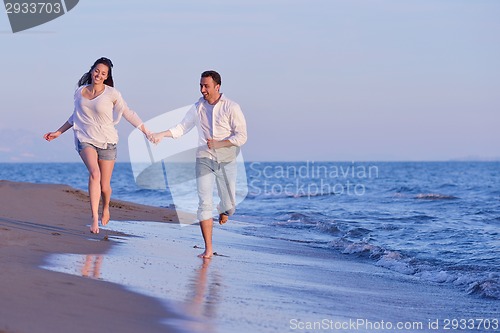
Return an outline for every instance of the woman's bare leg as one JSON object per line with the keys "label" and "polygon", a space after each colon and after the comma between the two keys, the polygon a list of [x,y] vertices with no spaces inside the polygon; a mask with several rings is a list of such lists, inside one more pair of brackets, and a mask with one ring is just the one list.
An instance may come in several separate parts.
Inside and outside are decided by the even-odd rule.
{"label": "woman's bare leg", "polygon": [[99,160],[98,162],[100,170],[101,176],[100,186],[101,190],[102,204],[102,213],[101,222],[103,226],[107,225],[110,219],[110,202],[111,198],[112,190],[110,183],[112,174],[114,168],[115,160]]}
{"label": "woman's bare leg", "polygon": [[88,147],[83,149],[80,153],[81,158],[86,166],[89,173],[88,192],[89,192],[90,202],[92,217],[92,223],[90,229],[92,233],[99,233],[98,222],[98,212],[99,204],[101,193],[101,174],[98,162],[98,158],[97,153],[93,148]]}

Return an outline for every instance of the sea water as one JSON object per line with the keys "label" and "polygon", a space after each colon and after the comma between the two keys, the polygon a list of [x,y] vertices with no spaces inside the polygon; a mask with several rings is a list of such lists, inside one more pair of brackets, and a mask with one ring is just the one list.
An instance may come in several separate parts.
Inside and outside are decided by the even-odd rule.
{"label": "sea water", "polygon": [[[496,300],[500,298],[500,162],[249,162],[245,164],[247,174],[248,196],[238,207],[233,219],[243,222],[238,228],[227,228],[230,232],[272,240],[280,240],[302,244],[310,251],[330,251],[360,262],[372,264],[430,285],[443,284],[448,285],[474,297]],[[38,183],[55,183],[66,184],[83,190],[87,189],[87,171],[82,163],[36,164],[0,163],[0,179]],[[173,195],[167,190],[149,190],[136,186],[129,163],[117,163],[112,176],[113,198],[162,207],[174,207]]]}

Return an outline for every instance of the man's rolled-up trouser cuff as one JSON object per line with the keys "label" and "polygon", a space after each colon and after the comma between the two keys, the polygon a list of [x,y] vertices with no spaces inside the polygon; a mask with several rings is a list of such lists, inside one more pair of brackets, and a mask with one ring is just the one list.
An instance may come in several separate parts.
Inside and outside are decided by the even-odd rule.
{"label": "man's rolled-up trouser cuff", "polygon": [[233,207],[227,208],[229,209],[221,210],[218,206],[218,213],[221,214],[225,214],[229,216],[233,215],[235,212],[235,208]]}
{"label": "man's rolled-up trouser cuff", "polygon": [[197,213],[197,217],[199,220],[200,221],[208,220],[213,218],[212,213],[212,211],[198,211]]}

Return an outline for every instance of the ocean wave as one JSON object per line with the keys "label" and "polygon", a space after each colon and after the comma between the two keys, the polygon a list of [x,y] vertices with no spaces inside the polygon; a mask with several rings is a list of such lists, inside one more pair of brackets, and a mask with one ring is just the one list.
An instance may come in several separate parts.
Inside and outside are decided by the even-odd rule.
{"label": "ocean wave", "polygon": [[456,196],[437,193],[420,193],[414,194],[403,192],[393,191],[392,197],[397,198],[405,199],[406,198],[410,199],[427,200],[453,200],[458,199],[460,198]]}
{"label": "ocean wave", "polygon": [[309,220],[309,216],[305,214],[293,212],[294,213],[289,213],[287,214],[288,216],[287,222],[304,222],[308,220]]}
{"label": "ocean wave", "polygon": [[332,221],[330,217],[321,212],[289,211],[276,211],[272,216],[276,222],[280,222],[280,225],[283,225],[282,221],[291,225],[296,225],[300,224],[317,226],[323,224],[327,225],[332,224],[337,225],[336,221]]}
{"label": "ocean wave", "polygon": [[485,272],[479,267],[460,266],[443,268],[443,264],[426,262],[411,256],[408,256],[399,251],[386,249],[380,246],[372,244],[363,240],[355,242],[344,238],[339,238],[328,243],[328,246],[333,248],[347,255],[354,255],[374,261],[375,265],[406,275],[410,275],[427,282],[439,284],[449,283],[460,287],[469,294],[474,294],[484,297],[500,300],[500,273]]}
{"label": "ocean wave", "polygon": [[314,227],[318,222],[317,217],[307,214],[296,212],[288,212],[284,213],[282,212],[274,215],[275,219],[271,224],[277,226],[281,226],[299,229],[308,228]]}
{"label": "ocean wave", "polygon": [[490,278],[483,281],[478,281],[471,283],[468,287],[467,292],[470,294],[476,294],[484,297],[496,299],[500,299],[500,277]]}
{"label": "ocean wave", "polygon": [[417,194],[414,198],[416,199],[431,200],[454,200],[459,198],[457,197],[452,195],[448,195],[436,193],[419,193],[421,194]]}
{"label": "ocean wave", "polygon": [[407,193],[411,193],[415,191],[416,189],[411,187],[405,186],[398,186],[390,189],[389,192],[394,192],[400,194]]}
{"label": "ocean wave", "polygon": [[[400,230],[401,228],[401,226],[398,226],[394,224],[386,223],[382,223],[380,227],[381,230],[389,231],[393,231]],[[402,218],[401,220],[403,220]],[[406,220],[405,218],[404,220]]]}
{"label": "ocean wave", "polygon": [[247,198],[250,199],[268,200],[271,199],[295,199],[300,198],[327,197],[337,195],[334,191],[316,191],[312,192],[298,191],[293,192],[289,191],[267,191],[261,190],[263,191],[252,191],[247,194]]}
{"label": "ocean wave", "polygon": [[415,273],[415,268],[410,264],[411,258],[406,258],[400,253],[396,251],[385,251],[384,253],[376,263],[377,266],[383,267],[406,275],[411,275]]}
{"label": "ocean wave", "polygon": [[330,242],[328,245],[338,250],[344,254],[355,254],[359,256],[363,256],[368,257],[373,259],[377,259],[381,256],[384,251],[384,249],[376,245],[370,244],[366,242],[362,241],[358,242],[353,242],[348,240],[344,238],[340,238]]}
{"label": "ocean wave", "polygon": [[342,233],[342,232],[336,224],[331,222],[319,222],[316,224],[316,228],[321,232],[325,234],[336,235],[338,235]]}
{"label": "ocean wave", "polygon": [[372,231],[372,230],[365,228],[359,227],[355,227],[350,229],[346,232],[345,236],[351,238],[361,238],[369,236]]}
{"label": "ocean wave", "polygon": [[438,187],[441,188],[457,188],[458,186],[457,184],[453,183],[446,183],[442,184]]}

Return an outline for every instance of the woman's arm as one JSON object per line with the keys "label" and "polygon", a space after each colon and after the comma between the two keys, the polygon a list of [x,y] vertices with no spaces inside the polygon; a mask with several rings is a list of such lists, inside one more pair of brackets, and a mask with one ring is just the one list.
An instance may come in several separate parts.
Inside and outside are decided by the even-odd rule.
{"label": "woman's arm", "polygon": [[132,125],[139,130],[144,133],[147,138],[150,142],[154,143],[151,137],[152,133],[145,125],[142,121],[140,117],[134,111],[129,108],[120,93],[116,90],[115,90],[117,94],[116,99],[113,103],[114,105],[114,110],[117,114],[117,118],[114,123],[117,124],[121,117],[121,115]]}
{"label": "woman's arm", "polygon": [[47,133],[43,136],[45,140],[50,141],[57,138],[63,133],[65,132],[73,126],[73,125],[66,121],[59,129],[54,132],[49,132]]}
{"label": "woman's arm", "polygon": [[155,144],[159,143],[162,139],[166,137],[173,138],[173,136],[170,130],[166,130],[166,131],[156,133],[152,133],[150,136],[150,141]]}

